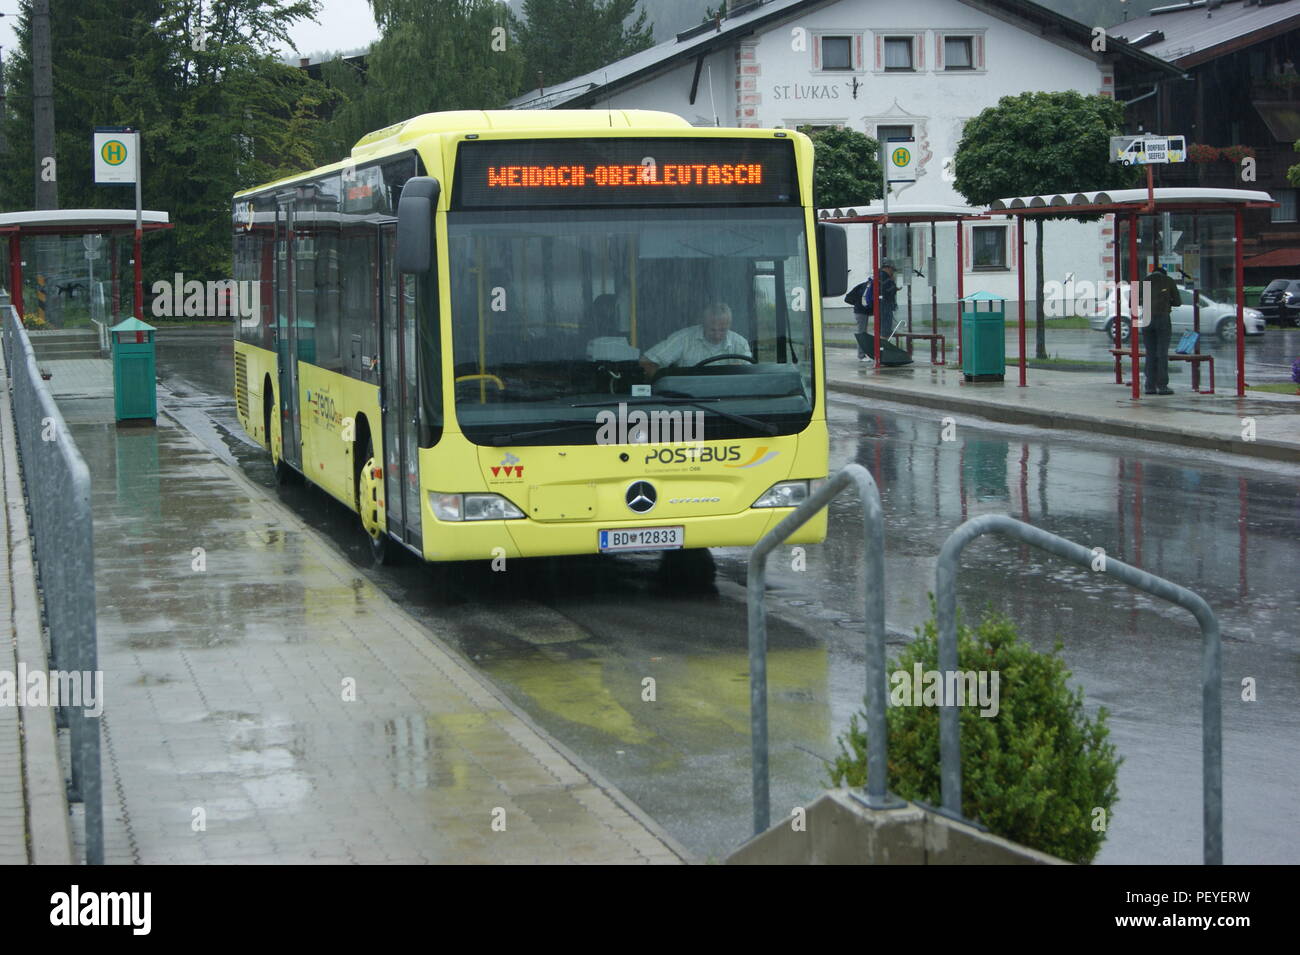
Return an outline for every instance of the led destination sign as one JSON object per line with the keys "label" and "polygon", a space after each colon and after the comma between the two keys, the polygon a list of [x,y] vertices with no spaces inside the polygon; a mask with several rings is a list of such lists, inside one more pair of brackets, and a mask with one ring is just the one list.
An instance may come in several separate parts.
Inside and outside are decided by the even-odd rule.
{"label": "led destination sign", "polygon": [[799,202],[792,141],[788,139],[611,139],[464,142],[460,147],[452,202],[457,209],[513,207],[542,205],[747,204],[791,204]]}
{"label": "led destination sign", "polygon": [[640,165],[603,165],[590,168],[583,166],[513,166],[487,167],[487,188],[556,188],[598,186],[737,185],[758,185],[762,183],[763,167],[762,163],[708,164],[674,164],[661,166],[653,162]]}

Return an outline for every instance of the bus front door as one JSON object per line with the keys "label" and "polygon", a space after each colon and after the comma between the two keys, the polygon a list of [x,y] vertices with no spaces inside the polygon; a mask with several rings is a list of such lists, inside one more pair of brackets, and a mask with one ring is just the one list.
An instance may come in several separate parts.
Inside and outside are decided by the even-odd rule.
{"label": "bus front door", "polygon": [[280,201],[278,205],[275,242],[276,345],[283,460],[301,471],[301,421],[300,416],[297,361],[298,351],[294,314],[294,299],[291,277],[293,273],[292,253],[293,235],[292,199]]}
{"label": "bus front door", "polygon": [[415,325],[417,314],[415,299],[416,277],[402,274],[397,269],[395,224],[381,227],[382,270],[381,321],[381,353],[383,446],[387,524],[391,534],[417,550],[421,548],[421,521],[419,479],[418,439],[419,412]]}

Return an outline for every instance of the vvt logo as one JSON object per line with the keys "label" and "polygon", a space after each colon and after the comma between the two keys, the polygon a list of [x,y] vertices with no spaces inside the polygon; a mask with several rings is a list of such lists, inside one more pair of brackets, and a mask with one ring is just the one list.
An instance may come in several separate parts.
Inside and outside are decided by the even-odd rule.
{"label": "vvt logo", "polygon": [[517,477],[522,478],[523,466],[519,464],[520,459],[508,451],[499,465],[491,466],[490,469],[494,476]]}

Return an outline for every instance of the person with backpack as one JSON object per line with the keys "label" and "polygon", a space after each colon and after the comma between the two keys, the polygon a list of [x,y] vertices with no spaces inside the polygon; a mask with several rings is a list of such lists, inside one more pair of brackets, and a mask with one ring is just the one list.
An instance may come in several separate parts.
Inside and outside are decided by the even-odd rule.
{"label": "person with backpack", "polygon": [[[870,352],[874,343],[873,315],[875,302],[874,287],[874,277],[869,277],[866,281],[854,287],[845,297],[845,302],[853,306],[857,329],[855,335],[858,345],[858,361],[865,362],[871,359]],[[880,289],[881,323],[882,340],[888,341],[894,331],[896,300],[898,288],[895,278],[895,266],[889,258],[883,260],[880,267],[882,280]]]}

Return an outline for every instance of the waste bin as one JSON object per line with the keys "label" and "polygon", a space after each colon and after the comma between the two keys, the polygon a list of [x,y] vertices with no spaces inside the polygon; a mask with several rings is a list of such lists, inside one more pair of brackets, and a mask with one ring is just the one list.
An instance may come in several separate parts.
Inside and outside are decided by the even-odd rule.
{"label": "waste bin", "polygon": [[131,317],[110,328],[115,402],[115,414],[117,422],[147,419],[152,423],[156,418],[156,389],[155,328]]}
{"label": "waste bin", "polygon": [[[961,305],[962,337],[962,368],[965,379],[969,381],[1002,381],[1005,377],[1005,301],[987,292],[976,292],[963,298]],[[986,308],[979,308],[982,302]]]}

